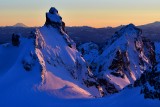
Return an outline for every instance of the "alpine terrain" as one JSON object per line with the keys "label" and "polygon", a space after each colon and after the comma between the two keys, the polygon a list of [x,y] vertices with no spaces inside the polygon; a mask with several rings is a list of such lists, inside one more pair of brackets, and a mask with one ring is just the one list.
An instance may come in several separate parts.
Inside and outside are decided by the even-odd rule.
{"label": "alpine terrain", "polygon": [[92,42],[82,44],[76,47],[76,43],[69,37],[65,28],[65,24],[63,21],[56,8],[52,7],[46,14],[46,21],[43,27],[36,28],[35,32],[27,36],[22,36],[19,34],[12,34],[11,42],[0,45],[0,105],[3,107],[11,107],[9,106],[18,107],[42,107],[67,106],[71,107],[86,106],[90,107],[91,106],[111,107],[120,106],[133,107],[141,105],[147,107],[151,106],[156,107],[160,106],[160,54],[160,42],[153,42],[142,36],[142,30],[136,27],[132,24],[123,27],[118,31],[108,40],[104,46],[99,46]]}

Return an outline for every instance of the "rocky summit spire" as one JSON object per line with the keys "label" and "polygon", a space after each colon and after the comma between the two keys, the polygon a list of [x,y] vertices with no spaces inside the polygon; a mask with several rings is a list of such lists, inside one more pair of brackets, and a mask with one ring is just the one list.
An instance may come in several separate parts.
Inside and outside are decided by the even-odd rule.
{"label": "rocky summit spire", "polygon": [[52,7],[51,7],[49,11],[49,12],[46,13],[46,23],[44,24],[49,25],[56,26],[57,25],[61,26],[62,22],[62,17],[58,14],[58,10],[56,8]]}
{"label": "rocky summit spire", "polygon": [[65,24],[62,20],[62,18],[59,14],[57,9],[55,7],[51,7],[49,11],[49,12],[46,13],[46,20],[45,25],[47,26],[51,26],[59,29],[61,33],[65,32]]}

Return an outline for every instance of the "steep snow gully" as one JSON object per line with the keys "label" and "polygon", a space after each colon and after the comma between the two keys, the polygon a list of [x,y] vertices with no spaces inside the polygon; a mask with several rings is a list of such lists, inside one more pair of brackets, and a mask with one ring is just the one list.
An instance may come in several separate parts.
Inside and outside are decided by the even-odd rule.
{"label": "steep snow gully", "polygon": [[[64,106],[77,107],[82,105],[85,106],[89,106],[114,107],[118,105],[119,107],[124,106],[129,107],[142,106],[151,107],[149,106],[160,107],[160,102],[157,100],[146,100],[140,92],[142,86],[139,81],[137,83],[139,87],[134,87],[133,85],[136,80],[140,78],[143,73],[152,69],[154,64],[153,59],[159,61],[159,44],[155,45],[142,37],[142,31],[131,24],[124,27],[113,35],[111,39],[107,42],[103,49],[99,50],[98,45],[91,43],[87,43],[80,46],[78,51],[74,42],[67,34],[65,30],[65,24],[63,21],[56,8],[52,7],[46,14],[46,21],[44,26],[36,29],[35,35],[28,37],[22,37],[14,42],[18,42],[17,46],[10,43],[0,45],[0,106],[5,107],[13,106],[20,107],[37,107]],[[155,67],[159,68],[159,62]],[[154,48],[158,52],[154,53]],[[97,97],[104,97],[97,99]]]}

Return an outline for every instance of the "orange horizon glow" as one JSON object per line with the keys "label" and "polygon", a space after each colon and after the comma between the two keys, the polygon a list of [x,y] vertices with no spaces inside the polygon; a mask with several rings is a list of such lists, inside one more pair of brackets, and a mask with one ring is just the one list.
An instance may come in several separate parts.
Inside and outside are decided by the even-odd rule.
{"label": "orange horizon glow", "polygon": [[109,26],[114,27],[127,24],[132,23],[136,25],[141,25],[151,23],[156,21],[160,21],[160,11],[159,13],[160,7],[159,8],[160,1],[158,0],[136,0],[132,1],[128,0],[103,0],[99,1],[95,0],[85,0],[77,1],[73,0],[49,1],[41,1],[38,5],[36,0],[21,1],[21,0],[10,1],[8,0],[1,0],[4,2],[1,2],[0,7],[0,26],[9,26],[13,25],[17,23],[23,23],[28,26],[30,27],[39,26],[43,26],[45,22],[45,14],[49,9],[50,7],[54,5],[59,11],[59,12],[67,26],[89,26],[98,28],[103,27],[107,27]]}
{"label": "orange horizon glow", "polygon": [[[88,26],[97,28],[108,27],[116,27],[122,25],[126,25],[132,23],[138,26],[138,25],[142,25],[150,23],[157,21],[159,21],[158,19],[145,20],[141,21],[137,20],[129,21],[131,20],[124,20],[120,22],[121,21],[112,20],[114,21],[100,20],[90,19],[86,20],[84,19],[83,21],[79,20],[69,20],[67,17],[66,20],[63,16],[63,20],[66,24],[66,26]],[[22,23],[29,27],[43,26],[45,22],[45,18],[38,19],[37,17],[37,20],[29,19],[29,18],[24,22],[23,20],[7,21],[11,19],[9,19],[5,22],[1,23],[0,26],[11,26],[16,24],[17,23]],[[6,21],[6,18],[5,19]]]}
{"label": "orange horizon glow", "polygon": [[[63,20],[66,24],[66,26],[89,26],[97,28],[106,27],[107,27],[109,26],[114,27],[122,25],[126,25],[130,23],[132,23],[136,25],[141,25],[151,23],[157,21],[159,21],[160,17],[160,14],[158,17],[156,13],[153,13],[149,14],[153,17],[148,16],[144,14],[145,15],[135,15],[137,16],[132,15],[128,15],[126,12],[124,16],[121,16],[123,17],[117,15],[117,16],[110,14],[110,17],[109,17],[103,13],[105,15],[99,15],[99,17],[94,17],[93,13],[85,17],[71,17],[75,15],[78,16],[78,14],[79,14],[83,15],[87,13],[80,14],[82,13],[74,13],[66,12],[62,10],[61,9],[60,14],[63,18]],[[28,26],[30,27],[39,26],[43,26],[45,22],[45,12],[40,12],[39,14],[29,13],[33,15],[33,17],[27,16],[27,15],[22,16],[18,16],[19,12],[14,18],[11,14],[11,16],[5,16],[1,17],[1,20],[5,20],[3,21],[4,22],[0,21],[0,25],[3,26],[9,26],[13,25],[17,23],[23,23]],[[102,13],[98,13],[98,11],[97,10],[97,14],[100,14]],[[12,20],[11,18],[12,16]],[[157,17],[154,17],[155,16]],[[143,19],[145,20],[142,20]]]}

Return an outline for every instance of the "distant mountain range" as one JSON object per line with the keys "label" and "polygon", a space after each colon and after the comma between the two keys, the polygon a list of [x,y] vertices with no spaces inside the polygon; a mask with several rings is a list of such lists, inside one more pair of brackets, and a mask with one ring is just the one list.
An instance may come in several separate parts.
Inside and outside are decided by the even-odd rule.
{"label": "distant mountain range", "polygon": [[[108,28],[107,29],[117,28],[121,28],[126,25],[122,25],[115,27],[110,27],[112,26],[108,27],[96,28],[88,26],[77,26],[67,27],[70,28],[76,28],[74,29],[78,28],[76,29],[82,28],[89,29],[93,28],[91,29],[104,29]],[[160,27],[160,21],[156,21],[154,22],[142,25],[138,25],[137,27]],[[23,23],[16,23],[15,25],[9,26],[12,27],[29,27]],[[0,27],[2,27],[1,25]]]}
{"label": "distant mountain range", "polygon": [[[121,29],[125,25],[123,25],[116,27],[112,27],[96,28],[84,26],[80,26],[66,27],[66,30],[69,35],[77,44],[77,45],[83,43],[89,42],[93,42],[102,45],[109,39],[110,39],[112,35],[114,35],[115,32]],[[21,33],[21,34],[26,36],[26,35],[35,29],[35,27],[28,27],[24,24],[22,23],[18,23],[12,26],[0,27],[0,43],[3,43],[8,41],[11,39],[9,39],[13,33]],[[138,28],[142,29],[143,33],[143,35],[149,38],[154,41],[160,41],[160,37],[158,36],[160,33],[160,21],[157,21],[155,22],[143,25],[137,26]],[[18,30],[17,28],[18,26]],[[28,33],[26,33],[27,31]],[[9,36],[6,36],[7,35]]]}
{"label": "distant mountain range", "polygon": [[141,27],[160,27],[160,21],[154,21],[156,22],[146,24],[144,25],[139,26]]}
{"label": "distant mountain range", "polygon": [[[112,35],[114,35],[115,32],[119,30],[123,27],[124,27],[124,25],[120,25],[122,26],[112,27],[96,28],[83,26],[75,27],[68,27],[66,28],[68,33],[73,40],[78,43],[92,42],[96,43],[101,44],[105,43],[108,39],[110,39]],[[137,26],[138,28],[142,29],[143,33],[143,36],[145,36],[149,38],[154,41],[159,41],[160,39],[158,36],[160,33],[160,22],[158,21],[155,22],[143,25]]]}

